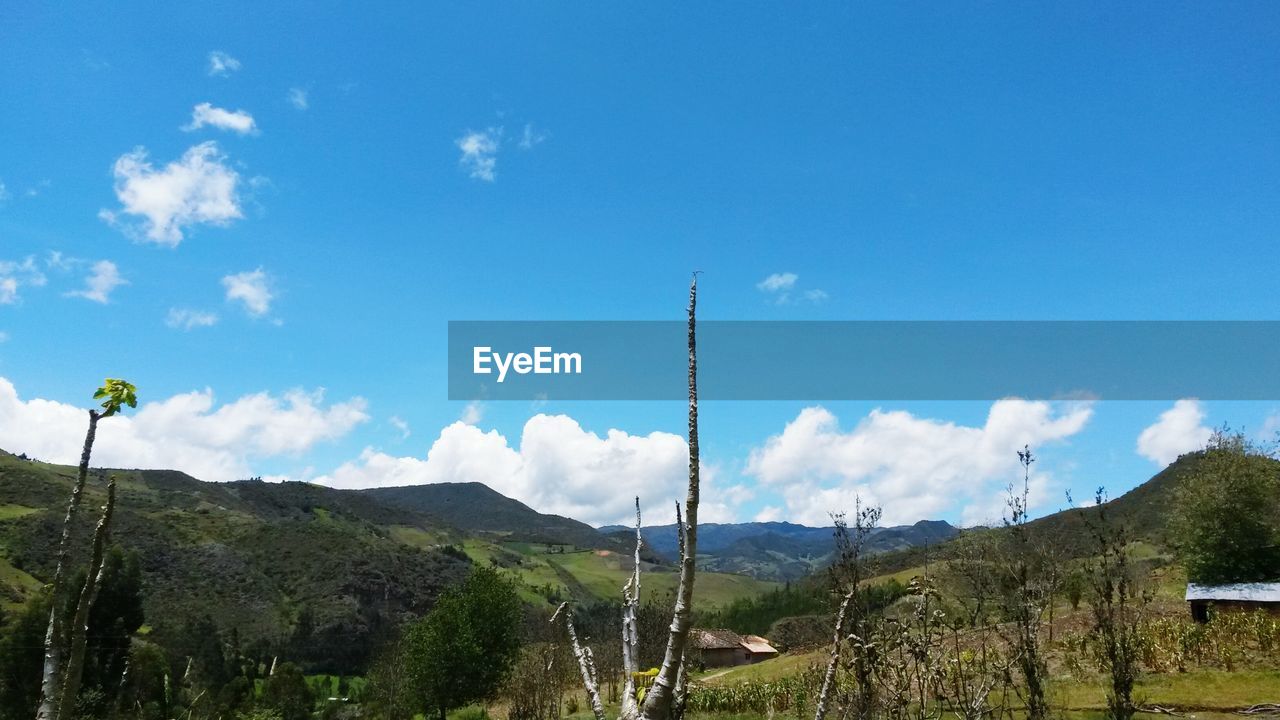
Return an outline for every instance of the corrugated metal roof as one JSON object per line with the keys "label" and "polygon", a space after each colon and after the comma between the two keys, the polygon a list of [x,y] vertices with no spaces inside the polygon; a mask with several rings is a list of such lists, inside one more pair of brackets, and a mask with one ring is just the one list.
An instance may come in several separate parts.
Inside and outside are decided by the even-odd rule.
{"label": "corrugated metal roof", "polygon": [[1186,600],[1213,601],[1260,602],[1269,602],[1280,603],[1280,583],[1242,583],[1219,585],[1206,585],[1189,583],[1186,592]]}

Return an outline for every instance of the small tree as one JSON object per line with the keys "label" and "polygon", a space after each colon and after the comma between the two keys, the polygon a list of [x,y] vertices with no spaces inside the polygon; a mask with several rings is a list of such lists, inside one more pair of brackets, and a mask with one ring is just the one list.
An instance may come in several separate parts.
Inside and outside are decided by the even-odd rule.
{"label": "small tree", "polygon": [[823,720],[829,710],[836,679],[836,674],[842,655],[848,651],[848,663],[854,680],[846,711],[854,718],[871,717],[874,701],[874,652],[865,593],[861,585],[868,575],[865,556],[867,540],[879,523],[882,511],[878,506],[862,507],[860,497],[856,502],[853,528],[849,527],[844,514],[832,514],[835,529],[836,559],[831,570],[833,589],[841,599],[837,612],[830,653],[815,708],[815,720]]}
{"label": "small tree", "polygon": [[1242,434],[1224,429],[1214,434],[1191,471],[1182,477],[1176,489],[1173,522],[1174,538],[1191,581],[1209,584],[1240,582],[1260,582],[1280,580],[1280,464]]}
{"label": "small tree", "polygon": [[1095,541],[1095,555],[1086,562],[1086,577],[1094,622],[1095,636],[1100,644],[1100,660],[1111,681],[1107,694],[1108,716],[1114,720],[1130,720],[1136,711],[1133,693],[1138,670],[1139,636],[1138,615],[1134,600],[1132,572],[1129,564],[1128,531],[1124,524],[1113,521],[1107,513],[1104,490],[1100,487],[1095,494],[1096,519],[1081,510],[1079,515]]}
{"label": "small tree", "polygon": [[1040,636],[1043,614],[1054,596],[1053,579],[1056,575],[1051,570],[1045,551],[1034,540],[1026,525],[1029,515],[1029,469],[1035,458],[1027,445],[1017,454],[1024,473],[1021,489],[1010,486],[1007,501],[1008,515],[1004,520],[1005,556],[1002,563],[1002,582],[1008,589],[1004,598],[1004,614],[1009,621],[1005,639],[1013,649],[1022,682],[1016,688],[1025,705],[1028,720],[1046,720],[1050,711],[1047,697],[1048,669]]}
{"label": "small tree", "polygon": [[262,704],[278,712],[282,720],[309,720],[316,700],[300,668],[292,663],[286,662],[280,665],[266,681],[263,688]]}
{"label": "small tree", "polygon": [[518,657],[521,646],[520,633],[523,611],[514,583],[503,577],[492,567],[476,567],[464,583],[443,593],[430,613],[410,628],[405,636],[407,671],[419,699],[419,707],[429,714],[434,713],[443,720],[449,710],[475,702],[488,700],[496,694]]}

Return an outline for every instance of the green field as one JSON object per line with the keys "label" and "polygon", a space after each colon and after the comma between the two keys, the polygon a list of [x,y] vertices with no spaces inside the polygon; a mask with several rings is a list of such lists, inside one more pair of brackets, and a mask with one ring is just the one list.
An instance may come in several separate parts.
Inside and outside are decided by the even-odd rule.
{"label": "green field", "polygon": [[[520,542],[505,542],[468,538],[458,544],[476,564],[494,564],[515,575],[522,583],[521,594],[526,600],[547,603],[557,599],[614,600],[621,598],[621,590],[630,575],[631,558],[608,550],[589,550],[566,545],[548,545]],[[701,606],[719,606],[741,597],[754,596],[776,588],[779,584],[736,574],[701,572],[696,577],[695,592]],[[649,597],[673,593],[678,583],[678,575],[673,568],[645,564],[642,573],[642,592]],[[415,528],[394,528],[392,536],[405,544],[426,548],[441,544],[444,538]]]}

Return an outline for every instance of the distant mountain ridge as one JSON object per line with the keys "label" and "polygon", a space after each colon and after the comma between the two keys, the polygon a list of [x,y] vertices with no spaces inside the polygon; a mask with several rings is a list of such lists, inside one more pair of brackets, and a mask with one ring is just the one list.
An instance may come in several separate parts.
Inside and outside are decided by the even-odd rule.
{"label": "distant mountain ridge", "polygon": [[[794,580],[819,570],[829,564],[834,548],[834,527],[819,528],[787,522],[751,522],[747,523],[703,523],[698,526],[699,567],[707,570],[747,574],[761,579]],[[869,548],[872,553],[882,553],[943,542],[958,534],[959,530],[945,521],[921,521],[911,525],[877,528],[870,537]],[[671,524],[641,527],[645,543],[662,556],[673,559],[678,551],[677,526]],[[600,528],[601,532],[623,539],[633,531],[622,526],[613,525]]]}

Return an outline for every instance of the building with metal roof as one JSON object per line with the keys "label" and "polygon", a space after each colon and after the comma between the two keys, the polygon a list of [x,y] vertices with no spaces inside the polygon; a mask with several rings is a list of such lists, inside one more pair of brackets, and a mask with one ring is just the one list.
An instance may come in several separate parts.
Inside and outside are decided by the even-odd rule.
{"label": "building with metal roof", "polygon": [[1197,622],[1208,622],[1210,606],[1216,611],[1245,611],[1262,610],[1280,615],[1280,582],[1272,583],[1239,583],[1216,585],[1188,583],[1185,597],[1189,605],[1192,616]]}

